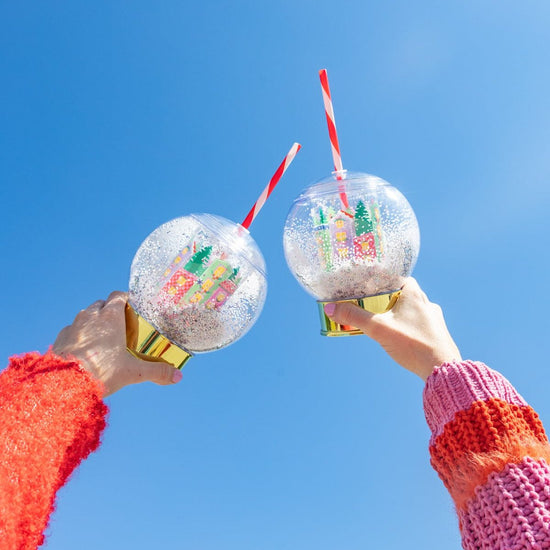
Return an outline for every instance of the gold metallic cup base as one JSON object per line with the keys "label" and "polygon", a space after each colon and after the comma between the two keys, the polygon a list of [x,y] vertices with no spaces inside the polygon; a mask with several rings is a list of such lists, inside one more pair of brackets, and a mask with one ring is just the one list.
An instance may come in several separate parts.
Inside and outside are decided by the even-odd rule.
{"label": "gold metallic cup base", "polygon": [[[390,310],[394,306],[402,292],[399,290],[394,292],[356,299],[333,301],[333,303],[350,302],[355,304],[363,309],[372,313],[383,313]],[[324,306],[332,301],[317,301],[318,305],[321,324],[321,335],[329,337],[359,335],[364,333],[360,330],[350,325],[340,325],[329,318],[324,311]]]}
{"label": "gold metallic cup base", "polygon": [[126,324],[127,349],[133,355],[141,359],[152,361],[166,361],[180,370],[192,355],[192,354],[174,344],[167,338],[161,334],[132,308],[128,303],[125,310]]}

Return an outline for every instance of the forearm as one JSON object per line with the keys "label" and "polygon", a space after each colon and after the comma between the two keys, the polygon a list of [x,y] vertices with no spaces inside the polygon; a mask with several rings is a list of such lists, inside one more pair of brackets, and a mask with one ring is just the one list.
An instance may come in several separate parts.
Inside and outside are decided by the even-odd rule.
{"label": "forearm", "polygon": [[464,547],[468,549],[487,548],[493,549],[534,548],[535,541],[547,543],[539,548],[550,548],[550,448],[542,424],[535,411],[529,406],[504,377],[482,364],[465,361],[442,365],[428,378],[424,393],[424,403],[427,420],[431,430],[430,451],[432,464],[445,484],[455,502],[460,521]]}
{"label": "forearm", "polygon": [[102,387],[76,363],[49,353],[45,355],[29,354],[11,359],[10,364],[0,375],[0,440],[3,444],[0,460],[0,537],[5,547],[21,550],[34,549],[43,542],[43,533],[54,506],[55,494],[82,460],[98,447],[101,433],[105,426],[106,407],[102,399]]}

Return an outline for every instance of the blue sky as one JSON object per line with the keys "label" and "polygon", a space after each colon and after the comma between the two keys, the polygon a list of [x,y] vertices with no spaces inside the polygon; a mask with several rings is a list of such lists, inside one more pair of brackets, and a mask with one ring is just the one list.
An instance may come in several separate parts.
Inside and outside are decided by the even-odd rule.
{"label": "blue sky", "polygon": [[328,68],[344,167],[378,175],[402,190],[416,212],[423,240],[415,275],[431,298],[443,306],[450,329],[465,357],[482,360],[506,374],[549,426],[547,339],[550,148],[550,70],[548,61],[550,6],[547,2],[371,1],[284,0],[269,2],[0,2],[0,197],[3,208],[1,286],[3,290],[0,347],[3,357],[31,350],[45,350],[79,310],[114,289],[127,289],[130,262],[141,241],[162,222],[193,212],[208,212],[241,221],[294,140],[304,146],[251,229],[267,263],[269,288],[264,312],[252,330],[232,347],[191,359],[178,386],[164,388],[148,385],[129,387],[110,398],[110,424],[102,445],[60,493],[46,548],[53,549],[341,549],[385,548],[459,549],[460,543],[452,503],[428,462],[428,434],[421,406],[422,382],[398,367],[368,338],[329,339],[319,336],[315,303],[292,278],[282,255],[282,227],[291,202],[305,186],[329,173],[332,167],[317,70]]}

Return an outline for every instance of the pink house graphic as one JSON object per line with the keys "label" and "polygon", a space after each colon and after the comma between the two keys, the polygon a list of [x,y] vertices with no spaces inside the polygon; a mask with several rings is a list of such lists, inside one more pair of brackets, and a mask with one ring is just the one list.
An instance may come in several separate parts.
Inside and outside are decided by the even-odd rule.
{"label": "pink house graphic", "polygon": [[354,245],[354,254],[356,258],[369,258],[374,260],[376,257],[376,247],[374,234],[372,233],[367,233],[357,236],[353,239]]}
{"label": "pink house graphic", "polygon": [[340,210],[331,221],[330,226],[331,235],[335,253],[337,258],[344,259],[352,256],[354,248],[353,245],[353,238],[355,235],[353,216],[346,211]]}
{"label": "pink house graphic", "polygon": [[227,300],[236,290],[237,286],[232,280],[228,279],[221,282],[218,288],[214,292],[206,303],[206,307],[209,309],[217,309],[224,305]]}

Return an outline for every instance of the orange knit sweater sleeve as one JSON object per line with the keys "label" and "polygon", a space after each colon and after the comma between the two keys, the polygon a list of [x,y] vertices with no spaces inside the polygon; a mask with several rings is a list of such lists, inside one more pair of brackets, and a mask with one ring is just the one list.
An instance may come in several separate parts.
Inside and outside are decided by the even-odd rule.
{"label": "orange knit sweater sleeve", "polygon": [[107,408],[103,401],[101,385],[75,361],[65,360],[51,353],[44,354],[30,353],[22,356],[11,358],[9,365],[0,375],[0,548],[14,550],[34,550],[45,541],[43,533],[53,510],[57,490],[63,485],[80,462],[99,446],[101,434],[105,426]]}

